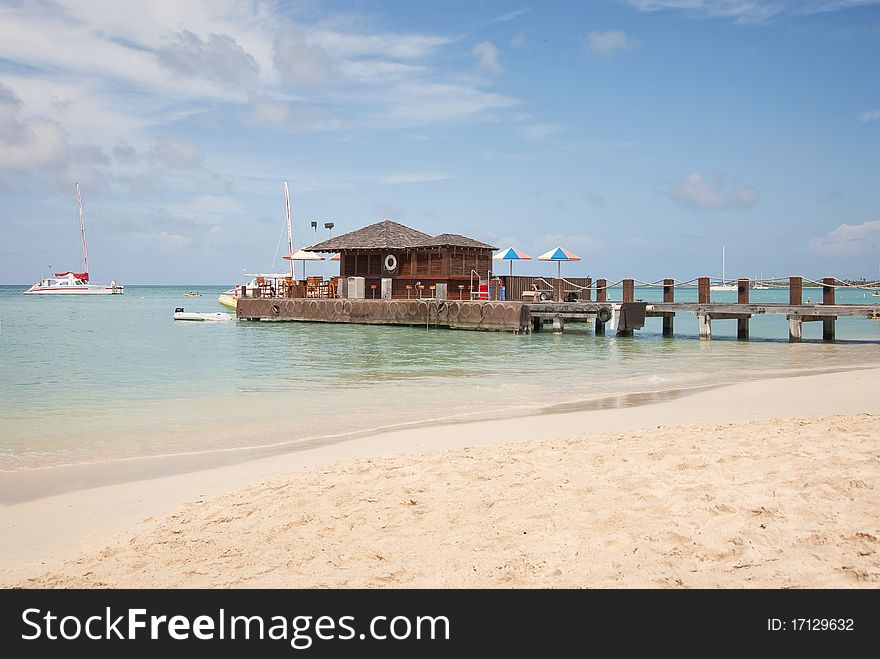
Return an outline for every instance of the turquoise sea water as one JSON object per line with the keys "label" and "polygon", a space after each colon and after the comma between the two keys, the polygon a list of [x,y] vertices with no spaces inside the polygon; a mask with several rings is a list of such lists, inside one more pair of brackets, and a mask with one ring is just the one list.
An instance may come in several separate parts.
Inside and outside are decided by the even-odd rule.
{"label": "turquoise sea water", "polygon": [[[757,316],[751,320],[751,341],[736,341],[734,321],[714,321],[712,341],[699,341],[695,317],[684,313],[676,319],[676,339],[660,337],[660,319],[652,319],[634,338],[596,337],[581,324],[561,335],[546,332],[525,336],[435,329],[299,323],[185,323],[171,320],[175,306],[192,311],[218,311],[217,296],[225,287],[201,288],[202,298],[182,297],[191,287],[127,287],[124,296],[67,298],[22,296],[23,287],[0,287],[0,469],[9,470],[138,456],[211,451],[282,444],[414,422],[482,414],[521,413],[553,405],[601,403],[623,393],[669,391],[779,375],[880,365],[880,321],[839,319],[836,343],[821,343],[821,323],[805,324],[805,343],[788,344],[785,316]],[[755,302],[787,302],[787,290],[751,291]],[[838,303],[872,303],[862,291],[838,291]],[[637,289],[636,298],[659,299],[659,290]],[[713,294],[713,301],[735,300],[734,292]],[[696,299],[694,290],[677,291],[678,300]],[[804,298],[821,299],[821,290],[805,288]]]}

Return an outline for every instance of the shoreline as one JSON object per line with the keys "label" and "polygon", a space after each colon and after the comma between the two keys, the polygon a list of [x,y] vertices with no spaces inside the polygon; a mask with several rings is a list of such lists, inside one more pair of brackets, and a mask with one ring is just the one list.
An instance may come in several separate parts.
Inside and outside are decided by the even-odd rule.
{"label": "shoreline", "polygon": [[[143,479],[82,489],[0,506],[0,527],[8,540],[0,551],[3,567],[0,577],[8,585],[106,547],[128,541],[136,533],[187,503],[209,499],[272,479],[289,478],[305,470],[390,455],[417,455],[432,451],[458,449],[538,440],[547,441],[577,436],[622,433],[686,424],[733,423],[790,418],[880,413],[880,402],[875,394],[880,368],[751,381],[723,386],[648,405],[581,411],[560,411],[554,413],[399,429],[254,459],[225,466],[167,475],[145,473]],[[106,462],[92,467],[107,468]]]}
{"label": "shoreline", "polygon": [[257,445],[131,456],[13,469],[0,469],[0,506],[9,505],[83,489],[126,483],[144,479],[188,473],[229,466],[261,459],[395,432],[570,413],[649,406],[717,389],[743,384],[818,375],[875,370],[880,374],[880,363],[864,366],[836,367],[806,371],[778,371],[752,379],[651,390],[622,392],[552,403],[507,406],[480,412],[469,412],[414,421],[403,421],[360,430],[341,432]]}

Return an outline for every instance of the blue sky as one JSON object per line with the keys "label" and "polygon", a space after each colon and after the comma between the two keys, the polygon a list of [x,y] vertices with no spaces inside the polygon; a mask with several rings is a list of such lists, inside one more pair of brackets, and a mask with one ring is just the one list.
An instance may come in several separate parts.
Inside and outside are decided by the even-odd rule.
{"label": "blue sky", "polygon": [[[79,248],[74,181],[82,183],[93,279],[129,283],[232,284],[243,272],[270,268],[284,223],[283,180],[290,185],[295,248],[327,238],[324,222],[335,222],[334,235],[389,217],[429,233],[459,232],[505,247],[512,244],[534,256],[560,243],[585,259],[566,268],[567,274],[648,279],[720,274],[720,246],[727,246],[727,276],[808,274],[877,277],[880,261],[880,0],[599,0],[592,2],[276,2],[217,0],[210,2],[13,1],[0,6],[0,219],[5,230],[0,249],[0,283],[31,283],[47,270],[79,267]],[[549,272],[555,266],[534,262],[518,265],[518,272]],[[310,266],[310,272],[333,272],[329,263]]]}

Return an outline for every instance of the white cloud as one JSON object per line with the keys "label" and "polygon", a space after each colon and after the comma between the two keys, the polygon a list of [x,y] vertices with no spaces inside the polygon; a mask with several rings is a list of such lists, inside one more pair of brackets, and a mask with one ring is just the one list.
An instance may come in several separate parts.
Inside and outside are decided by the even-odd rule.
{"label": "white cloud", "polygon": [[321,108],[302,103],[296,103],[262,94],[253,94],[250,99],[250,110],[249,123],[256,127],[266,127],[293,133],[335,129],[340,126],[340,122],[332,118]]}
{"label": "white cloud", "polygon": [[157,52],[158,59],[161,65],[176,75],[186,78],[206,78],[222,83],[243,83],[255,80],[259,74],[259,67],[252,55],[246,52],[231,36],[224,34],[211,34],[206,41],[189,30],[183,30],[171,36],[168,40]]}
{"label": "white cloud", "polygon": [[880,4],[880,0],[622,0],[640,11],[647,12],[666,10],[681,10],[694,17],[711,18],[728,18],[743,23],[753,23],[765,21],[781,15],[811,15],[836,11],[850,8]]}
{"label": "white cloud", "polygon": [[151,149],[151,156],[160,164],[173,169],[197,169],[202,166],[204,159],[204,154],[201,148],[197,145],[184,142],[166,137],[156,140]]}
{"label": "white cloud", "polygon": [[349,31],[309,30],[309,42],[317,45],[336,58],[379,57],[409,60],[422,58],[431,55],[436,49],[450,41],[448,38],[434,35],[398,34],[392,33],[366,34]]}
{"label": "white cloud", "polygon": [[404,171],[402,172],[395,172],[381,176],[376,179],[377,182],[390,185],[431,182],[447,180],[453,178],[448,174],[436,171],[418,171],[408,172]]}
{"label": "white cloud", "polygon": [[705,180],[701,174],[696,172],[690,174],[673,186],[669,194],[675,200],[685,207],[697,210],[722,210],[747,209],[755,205],[760,198],[760,191],[755,186],[739,183],[729,184],[718,176],[710,182]]}
{"label": "white cloud", "polygon": [[880,0],[814,0],[807,2],[803,2],[793,8],[793,13],[806,14],[806,15],[824,13],[864,6],[880,4]]}
{"label": "white cloud", "polygon": [[478,68],[480,72],[491,75],[499,75],[503,73],[504,69],[500,59],[500,51],[495,45],[488,41],[484,41],[473,46],[471,52],[478,60]]}
{"label": "white cloud", "polygon": [[123,141],[114,146],[112,152],[117,161],[122,164],[130,164],[137,161],[139,157],[135,148],[129,144]]}
{"label": "white cloud", "polygon": [[841,253],[863,251],[876,251],[880,246],[880,221],[867,221],[860,224],[843,224],[828,232],[823,236],[815,238],[811,242],[812,246],[823,250]]}
{"label": "white cloud", "polygon": [[511,47],[515,48],[519,48],[523,46],[525,42],[526,36],[524,33],[520,33],[511,38],[510,43]]}
{"label": "white cloud", "polygon": [[556,124],[534,124],[521,127],[521,132],[525,138],[531,141],[541,141],[552,135],[560,133],[564,130],[563,126]]}
{"label": "white cloud", "polygon": [[274,43],[274,64],[281,77],[282,81],[295,88],[304,85],[311,86],[328,84],[340,75],[335,61],[321,45],[307,42],[305,35],[298,29],[290,26],[278,33]]}
{"label": "white cloud", "polygon": [[145,244],[150,247],[157,247],[161,250],[166,251],[172,251],[186,248],[191,245],[191,240],[184,235],[163,231],[152,233],[134,233],[133,238]]}
{"label": "white cloud", "polygon": [[465,84],[421,81],[408,81],[393,85],[387,91],[373,97],[375,103],[387,103],[387,98],[393,98],[394,102],[388,107],[382,107],[383,113],[374,119],[374,125],[390,123],[394,125],[422,125],[441,122],[491,118],[491,111],[510,107],[517,104],[517,100],[500,94],[485,92]]}
{"label": "white cloud", "polygon": [[33,177],[62,186],[69,186],[78,179],[90,185],[96,185],[102,178],[93,165],[109,163],[107,155],[95,144],[71,142],[69,135],[59,123],[45,117],[22,114],[23,103],[13,90],[0,83],[0,184],[4,187],[20,186],[27,179]]}
{"label": "white cloud", "polygon": [[529,9],[522,9],[509,12],[505,14],[495,17],[490,23],[496,23],[505,22],[516,19],[516,18],[529,12]]}
{"label": "white cloud", "polygon": [[590,31],[583,40],[584,47],[591,53],[604,57],[609,57],[621,51],[638,48],[639,42],[628,36],[621,30],[608,30],[604,31]]}
{"label": "white cloud", "polygon": [[876,121],[880,121],[880,110],[873,110],[871,111],[867,111],[860,113],[859,118],[859,122],[866,123]]}

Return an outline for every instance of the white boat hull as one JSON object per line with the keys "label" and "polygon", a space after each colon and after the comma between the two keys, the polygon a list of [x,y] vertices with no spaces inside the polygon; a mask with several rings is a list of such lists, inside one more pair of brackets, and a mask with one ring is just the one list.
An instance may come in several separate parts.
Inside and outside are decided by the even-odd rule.
{"label": "white boat hull", "polygon": [[99,286],[86,285],[74,287],[42,287],[32,288],[24,292],[24,294],[33,295],[62,295],[66,296],[75,295],[118,295],[123,294],[123,286],[118,286],[114,287],[108,286]]}
{"label": "white boat hull", "polygon": [[209,313],[187,312],[174,312],[174,320],[187,321],[224,321],[235,320],[234,316],[227,313]]}

